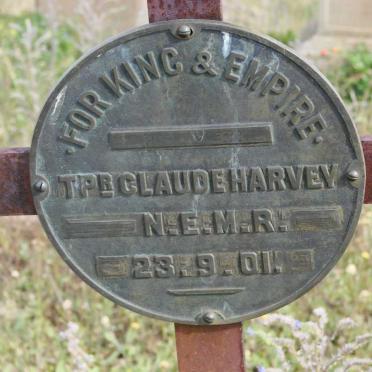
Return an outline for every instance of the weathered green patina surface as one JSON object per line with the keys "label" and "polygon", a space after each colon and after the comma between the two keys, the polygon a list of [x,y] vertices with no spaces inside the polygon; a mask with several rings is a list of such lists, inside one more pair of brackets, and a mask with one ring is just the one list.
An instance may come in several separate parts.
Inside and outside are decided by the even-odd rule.
{"label": "weathered green patina surface", "polygon": [[101,293],[124,306],[147,315],[181,323],[200,324],[230,323],[257,316],[286,304],[303,294],[324,277],[342,254],[353,233],[363,200],[364,180],[364,163],[359,140],[352,122],[338,96],[320,74],[282,45],[223,23],[212,21],[181,20],[146,26],[108,41],[79,61],[63,78],[49,97],[36,128],[31,155],[31,180],[36,208],[44,226],[59,252],[76,273]]}

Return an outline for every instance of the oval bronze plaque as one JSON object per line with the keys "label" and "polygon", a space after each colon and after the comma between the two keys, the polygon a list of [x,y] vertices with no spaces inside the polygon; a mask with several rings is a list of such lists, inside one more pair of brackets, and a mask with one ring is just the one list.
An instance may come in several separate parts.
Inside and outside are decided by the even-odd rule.
{"label": "oval bronze plaque", "polygon": [[84,57],[67,72],[49,97],[37,124],[32,147],[31,173],[35,204],[46,231],[63,258],[81,278],[105,296],[130,309],[165,320],[191,324],[210,323],[229,323],[257,316],[287,304],[306,292],[327,274],[342,254],[353,233],[362,206],[365,174],[362,152],[355,128],[337,94],[322,76],[283,45],[220,22],[185,20],[148,25],[110,40]]}

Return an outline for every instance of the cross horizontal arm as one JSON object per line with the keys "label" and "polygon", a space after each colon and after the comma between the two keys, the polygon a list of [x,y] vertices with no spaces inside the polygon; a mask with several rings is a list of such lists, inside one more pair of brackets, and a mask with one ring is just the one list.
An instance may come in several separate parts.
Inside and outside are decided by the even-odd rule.
{"label": "cross horizontal arm", "polygon": [[30,183],[29,164],[29,148],[7,148],[3,149],[0,149],[0,216],[11,215],[34,215],[36,212],[33,202]]}
{"label": "cross horizontal arm", "polygon": [[364,203],[367,204],[372,204],[372,136],[363,136],[361,139],[363,150],[365,160],[366,170],[366,183],[365,190]]}
{"label": "cross horizontal arm", "polygon": [[[0,216],[13,215],[35,215],[36,211],[33,203],[30,183],[29,168],[29,148],[9,148],[5,149],[0,149]],[[372,136],[366,136],[361,139],[363,148],[366,166],[366,186],[364,203],[368,204],[372,204]]]}

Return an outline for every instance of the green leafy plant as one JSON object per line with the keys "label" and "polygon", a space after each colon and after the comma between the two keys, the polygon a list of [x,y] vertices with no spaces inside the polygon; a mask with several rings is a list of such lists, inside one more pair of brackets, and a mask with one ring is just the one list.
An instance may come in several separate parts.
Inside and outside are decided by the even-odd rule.
{"label": "green leafy plant", "polygon": [[337,85],[339,91],[344,98],[350,101],[360,100],[367,101],[372,101],[372,51],[365,45],[361,44],[346,53],[344,58],[336,69],[333,65],[332,70],[328,75],[331,80]]}
{"label": "green leafy plant", "polygon": [[0,143],[8,145],[29,145],[31,133],[47,94],[53,84],[70,64],[81,54],[74,41],[77,36],[71,26],[62,24],[51,27],[46,18],[38,14],[31,13],[20,16],[0,16],[0,57],[2,62],[0,66],[0,84],[2,88],[0,92]]}
{"label": "green leafy plant", "polygon": [[292,30],[288,30],[284,32],[270,32],[269,35],[270,36],[289,46],[292,46],[294,42],[295,42],[297,38],[295,32]]}

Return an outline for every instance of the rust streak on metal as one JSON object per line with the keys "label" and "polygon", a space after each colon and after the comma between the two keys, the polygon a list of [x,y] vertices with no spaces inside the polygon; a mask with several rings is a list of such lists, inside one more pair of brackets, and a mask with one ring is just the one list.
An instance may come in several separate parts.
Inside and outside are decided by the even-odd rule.
{"label": "rust streak on metal", "polygon": [[222,20],[221,4],[221,0],[147,0],[148,7],[149,21],[150,23],[169,20],[180,19],[199,19]]}
{"label": "rust streak on metal", "polygon": [[242,323],[235,323],[237,324],[210,326],[192,326],[177,324],[175,326],[178,363],[180,372],[223,372],[227,371],[232,372],[244,372],[244,355],[242,341]]}
{"label": "rust streak on metal", "polygon": [[364,203],[367,204],[372,204],[372,136],[363,136],[361,139],[363,150],[365,160],[366,172],[366,181],[365,190]]}
{"label": "rust streak on metal", "polygon": [[0,149],[0,216],[11,215],[31,215],[36,214],[35,208],[33,203],[30,185],[29,166],[29,148],[9,148],[7,149]]}

